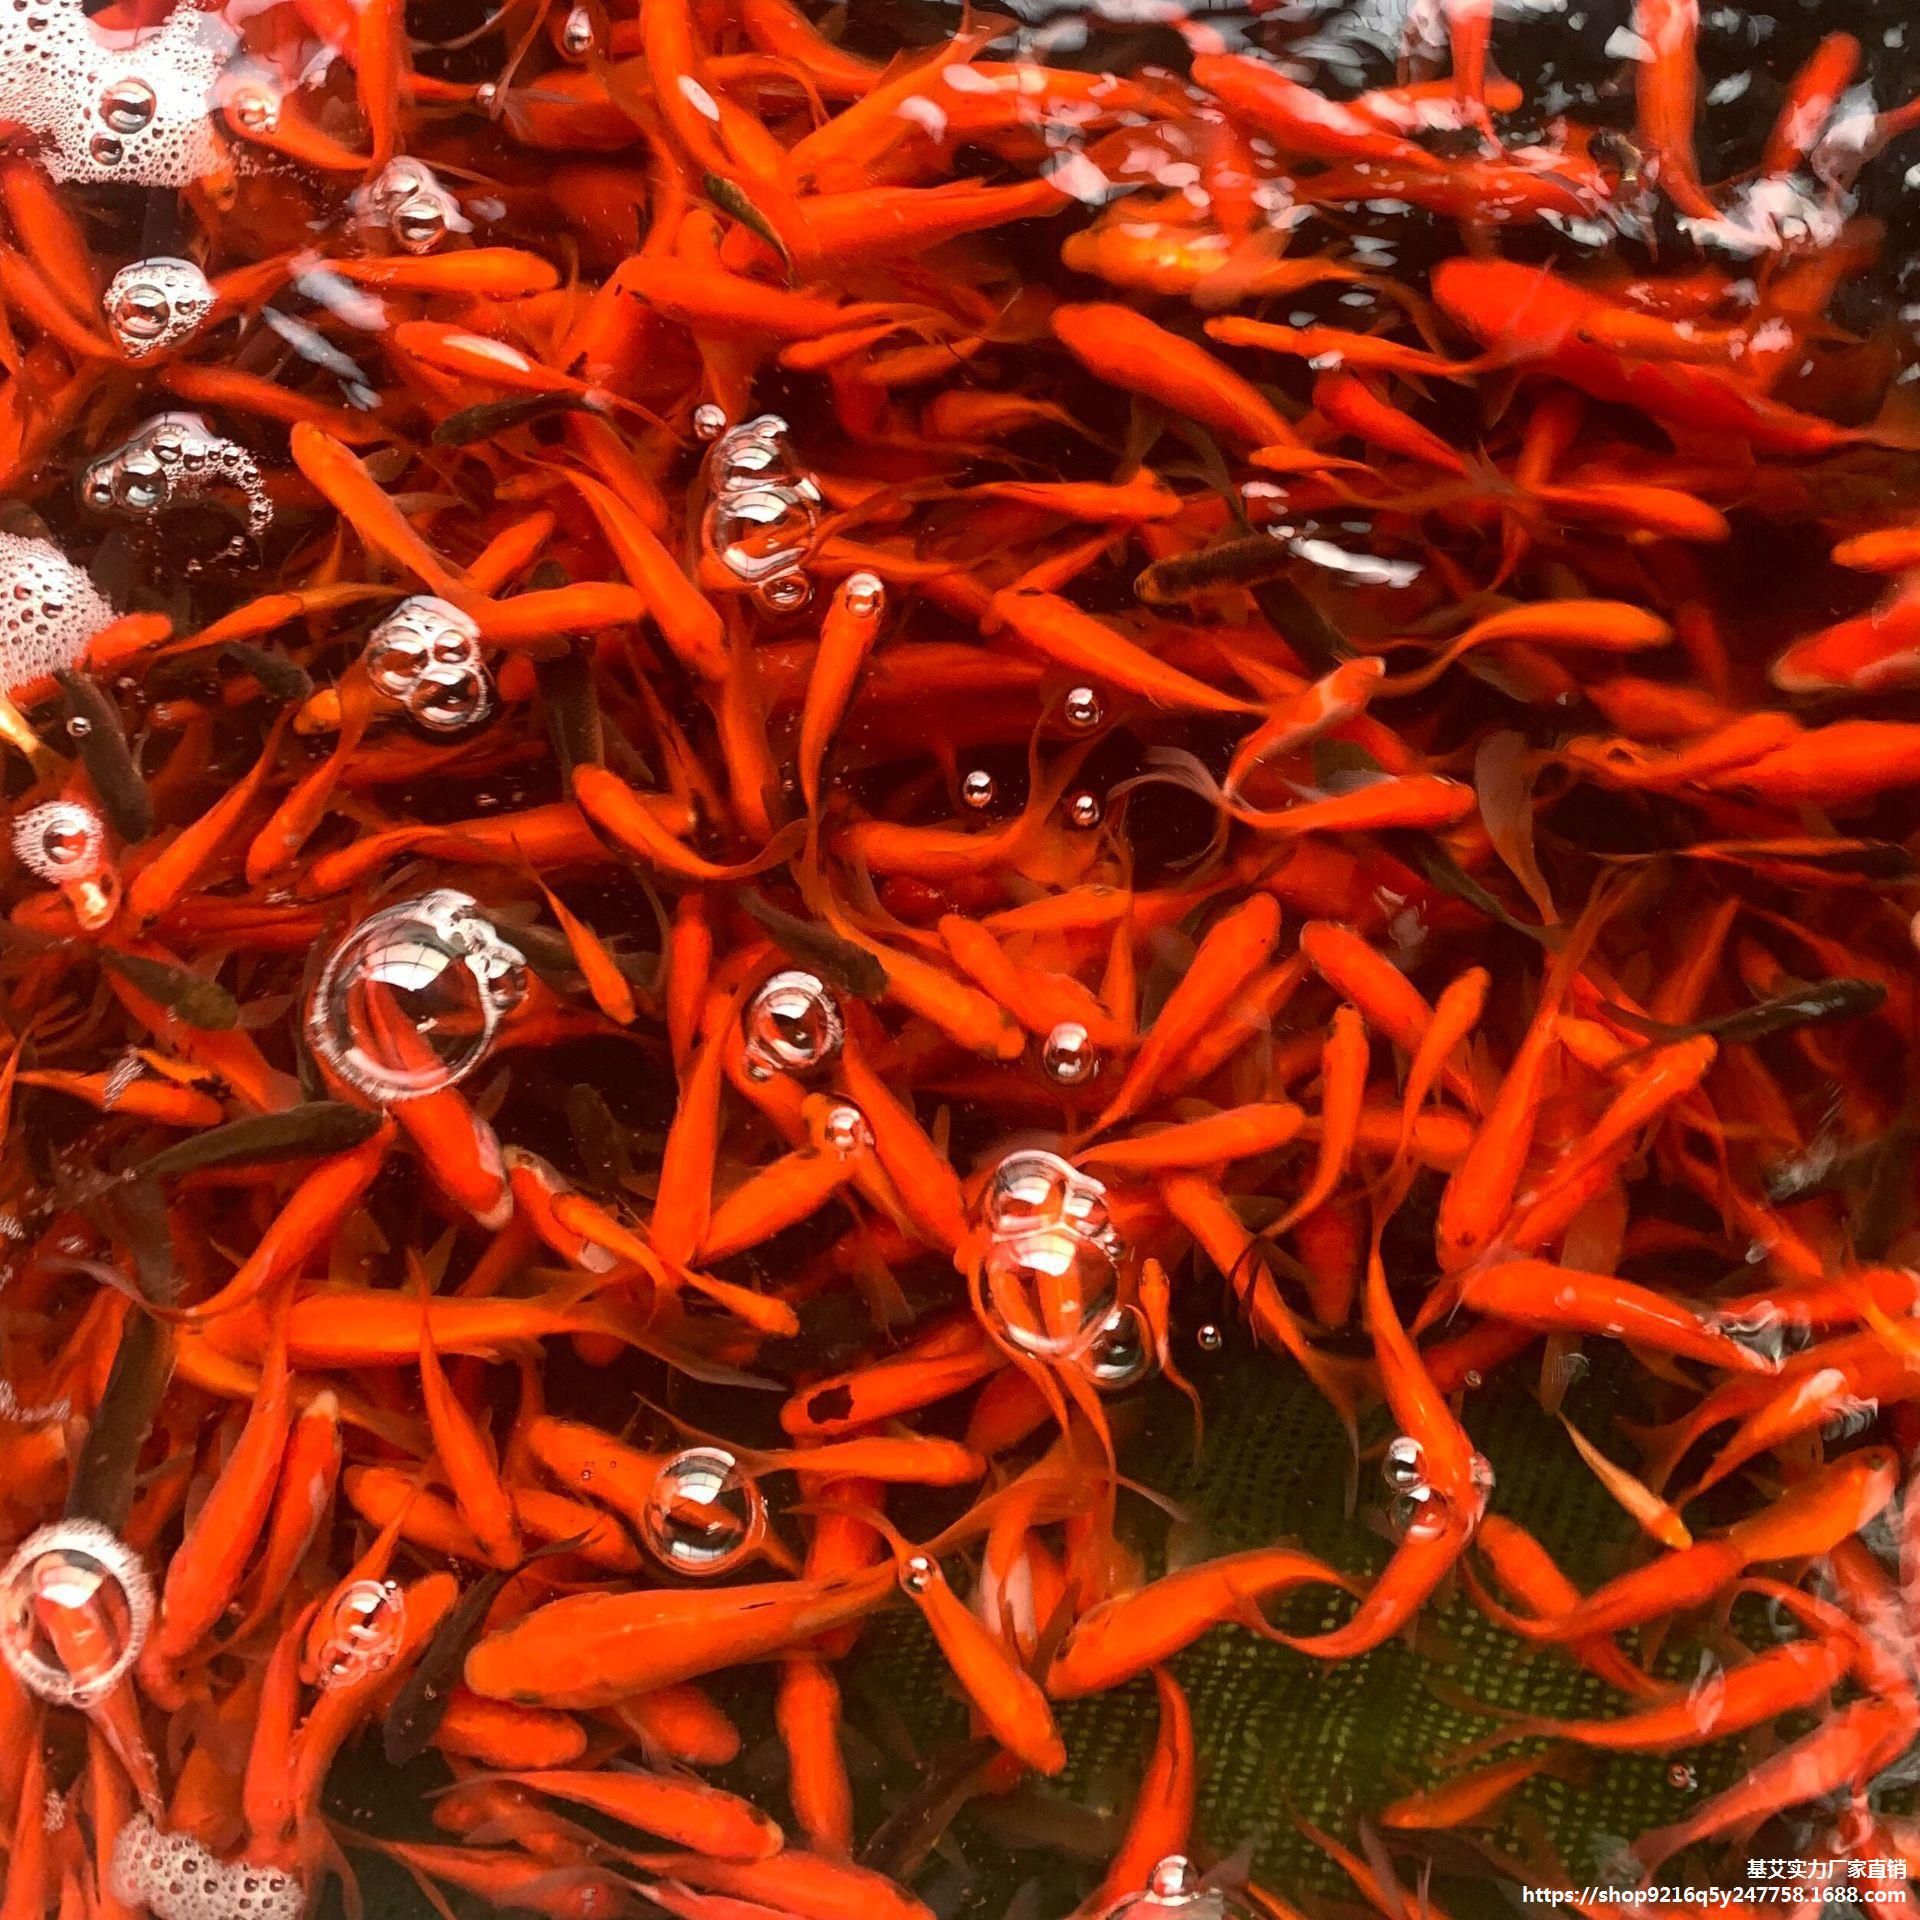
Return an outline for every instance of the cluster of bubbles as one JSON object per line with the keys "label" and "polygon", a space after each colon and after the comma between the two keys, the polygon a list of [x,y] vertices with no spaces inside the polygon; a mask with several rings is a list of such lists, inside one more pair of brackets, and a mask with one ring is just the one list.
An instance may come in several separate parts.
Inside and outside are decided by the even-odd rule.
{"label": "cluster of bubbles", "polygon": [[0,683],[9,694],[83,661],[91,638],[114,619],[113,609],[82,570],[48,541],[0,531]]}
{"label": "cluster of bubbles", "polygon": [[118,886],[107,855],[107,832],[102,816],[89,804],[75,800],[58,800],[26,809],[15,818],[11,831],[11,847],[23,866],[40,880],[63,890],[81,926],[95,930],[111,919],[118,905]]}
{"label": "cluster of bubbles", "polygon": [[1101,1337],[1119,1305],[1126,1246],[1111,1219],[1106,1187],[1050,1152],[1024,1148],[1003,1157],[990,1178],[980,1205],[986,1240],[980,1258],[980,1305],[989,1329],[1014,1349],[1062,1361],[1079,1361]]}
{"label": "cluster of bubbles", "polygon": [[813,589],[802,567],[815,537],[822,498],[817,485],[798,463],[789,444],[787,421],[767,413],[728,430],[716,409],[702,408],[696,413],[695,430],[714,440],[705,459],[708,500],[702,527],[703,549],[720,567],[753,590],[763,605],[777,613],[791,613],[807,605]]}
{"label": "cluster of bubbles", "polygon": [[20,813],[13,822],[11,836],[14,854],[29,871],[47,884],[64,885],[99,876],[106,863],[106,830],[100,815],[90,806],[80,801],[62,800],[37,805]]}
{"label": "cluster of bubbles", "polygon": [[[1425,1539],[1437,1536],[1453,1519],[1450,1496],[1432,1484],[1423,1448],[1417,1439],[1403,1434],[1390,1441],[1382,1462],[1382,1477],[1392,1496],[1388,1520],[1398,1539]],[[1477,1525],[1495,1482],[1491,1465],[1483,1455],[1474,1453],[1470,1463],[1473,1510],[1467,1517],[1468,1526]]]}
{"label": "cluster of bubbles", "polygon": [[0,14],[0,118],[28,128],[39,136],[38,162],[55,182],[182,188],[213,170],[220,147],[208,112],[216,82],[235,45],[235,34],[214,11],[178,6],[153,31],[130,43],[98,33],[79,0],[14,0]]}
{"label": "cluster of bubbles", "polygon": [[162,1831],[142,1812],[122,1827],[112,1855],[111,1877],[114,1896],[130,1908],[149,1910],[156,1920],[298,1920],[307,1897],[300,1879],[282,1870],[241,1860],[222,1862],[189,1833]]}
{"label": "cluster of bubbles", "polygon": [[331,1069],[354,1090],[383,1104],[424,1096],[450,1086],[472,1071],[488,1053],[501,1020],[525,994],[526,964],[521,952],[503,939],[472,897],[454,889],[437,889],[383,909],[363,920],[330,956],[313,993],[307,1024],[308,1037]]}
{"label": "cluster of bubbles", "polygon": [[328,1610],[326,1634],[316,1661],[316,1683],[325,1689],[342,1687],[390,1667],[403,1641],[405,1628],[405,1597],[395,1581],[366,1578],[347,1583],[335,1596]]}
{"label": "cluster of bubbles", "polygon": [[102,302],[103,316],[117,345],[129,361],[137,362],[176,346],[193,335],[204,324],[215,304],[215,291],[199,265],[175,256],[153,256],[122,267],[109,283]]}
{"label": "cluster of bubbles", "polygon": [[417,726],[430,733],[451,735],[484,722],[492,714],[495,699],[493,682],[481,647],[479,626],[460,609],[436,596],[413,596],[401,602],[371,633],[362,658],[375,691],[398,705]]}
{"label": "cluster of bubbles", "polygon": [[424,162],[403,155],[389,162],[373,181],[353,195],[352,210],[362,231],[384,231],[401,251],[416,255],[430,253],[450,234],[472,231],[458,201]]}
{"label": "cluster of bubbles", "polygon": [[644,1545],[664,1567],[684,1577],[715,1577],[736,1568],[758,1548],[766,1529],[765,1503],[756,1480],[723,1448],[699,1446],[675,1454],[660,1467],[642,1511],[640,1533]]}
{"label": "cluster of bubbles", "polygon": [[794,969],[777,972],[766,980],[748,1003],[742,1018],[746,1073],[762,1083],[781,1073],[804,1078],[830,1063],[844,1042],[844,1023],[836,1000],[823,981],[807,971]]}
{"label": "cluster of bubbles", "polygon": [[52,1703],[85,1707],[105,1697],[130,1670],[145,1644],[154,1612],[154,1588],[139,1555],[108,1528],[88,1519],[67,1519],[45,1526],[24,1540],[0,1574],[0,1656],[23,1688]]}
{"label": "cluster of bubbles", "polygon": [[1239,1920],[1253,1910],[1227,1887],[1207,1884],[1197,1867],[1185,1855],[1168,1855],[1154,1866],[1144,1890],[1127,1894],[1103,1910],[1098,1920]]}
{"label": "cluster of bubbles", "polygon": [[252,452],[218,433],[203,417],[190,411],[162,412],[141,425],[125,442],[86,465],[78,485],[83,503],[92,511],[145,520],[214,497],[219,490],[236,490],[244,497],[246,535],[257,538],[272,521],[274,509]]}

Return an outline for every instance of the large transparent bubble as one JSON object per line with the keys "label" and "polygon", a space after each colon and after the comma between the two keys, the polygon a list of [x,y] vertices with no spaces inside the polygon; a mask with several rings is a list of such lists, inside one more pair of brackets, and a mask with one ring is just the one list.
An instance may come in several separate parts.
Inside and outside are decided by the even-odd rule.
{"label": "large transparent bubble", "polygon": [[361,923],[331,956],[314,991],[307,1033],[319,1053],[348,1086],[384,1104],[424,1096],[456,1083],[479,1064],[492,1044],[500,1020],[525,992],[525,957],[501,936],[469,895],[443,888],[384,909]]}
{"label": "large transparent bubble", "polygon": [[85,1706],[106,1695],[130,1669],[144,1645],[152,1618],[155,1596],[140,1557],[106,1527],[87,1520],[66,1520],[44,1527],[26,1539],[0,1574],[0,1656],[23,1686],[43,1700]]}
{"label": "large transparent bubble", "polygon": [[1098,1340],[1119,1303],[1125,1244],[1111,1221],[1105,1186],[1049,1152],[1029,1148],[1006,1156],[992,1174],[981,1205],[985,1239],[980,1268],[980,1303],[989,1329],[1014,1348],[1059,1360],[1078,1359]]}
{"label": "large transparent bubble", "polygon": [[765,1531],[765,1505],[757,1483],[723,1448],[697,1447],[680,1452],[663,1465],[648,1495],[641,1531],[645,1545],[663,1565],[682,1575],[712,1577],[732,1570],[754,1553]]}

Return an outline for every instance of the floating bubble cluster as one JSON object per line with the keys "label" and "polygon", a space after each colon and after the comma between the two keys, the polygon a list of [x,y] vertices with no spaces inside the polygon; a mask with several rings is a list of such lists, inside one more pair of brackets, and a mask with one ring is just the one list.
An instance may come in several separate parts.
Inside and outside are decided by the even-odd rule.
{"label": "floating bubble cluster", "polygon": [[86,1519],[56,1521],[27,1536],[0,1574],[0,1656],[24,1688],[54,1703],[85,1706],[103,1697],[128,1673],[145,1643],[155,1607],[151,1581],[138,1555],[108,1528]]}
{"label": "floating bubble cluster", "polygon": [[471,232],[471,222],[466,219],[456,198],[443,186],[429,165],[404,155],[388,163],[370,184],[354,195],[353,208],[362,230],[386,232],[402,251],[417,255],[432,252],[449,234]]}
{"label": "floating bubble cluster", "polygon": [[10,844],[19,862],[43,882],[62,888],[81,926],[91,929],[106,925],[118,905],[119,887],[108,858],[106,825],[100,815],[89,803],[61,799],[24,810],[13,823]]}
{"label": "floating bubble cluster", "polygon": [[258,536],[271,522],[274,510],[252,452],[220,434],[200,415],[189,412],[166,412],[146,421],[121,445],[90,463],[81,473],[81,500],[94,512],[144,520],[235,490],[243,497],[247,535]]}
{"label": "floating bubble cluster", "polygon": [[113,610],[85,573],[48,541],[0,531],[0,686],[10,693],[82,662],[92,637],[114,619]]}
{"label": "floating bubble cluster", "polygon": [[418,1098],[453,1084],[475,1068],[491,1046],[500,1018],[520,1000],[525,984],[524,955],[501,938],[470,896],[452,889],[440,889],[382,910],[363,921],[332,954],[314,991],[308,1018],[308,1036],[335,1073],[356,1090],[383,1103]]}
{"label": "floating bubble cluster", "polygon": [[12,823],[11,842],[17,858],[37,877],[50,884],[61,885],[95,877],[101,872],[106,856],[106,830],[98,813],[84,802],[52,801],[23,811]]}
{"label": "floating bubble cluster", "polygon": [[415,596],[402,601],[370,635],[363,659],[376,691],[399,704],[410,718],[426,732],[441,734],[460,732],[485,721],[494,709],[494,685],[482,651],[478,625],[453,604],[433,596]]}
{"label": "floating bubble cluster", "polygon": [[768,413],[717,435],[707,457],[709,500],[702,527],[705,550],[724,572],[755,590],[762,603],[777,612],[793,612],[811,597],[811,586],[801,568],[815,536],[821,497],[817,484],[793,458],[786,420]]}
{"label": "floating bubble cluster", "polygon": [[740,1564],[757,1548],[766,1528],[765,1504],[756,1481],[723,1448],[695,1447],[675,1455],[662,1466],[648,1496],[640,1530],[645,1545],[664,1566],[685,1576],[717,1576]]}
{"label": "floating bubble cluster", "polygon": [[78,0],[28,0],[28,5],[0,13],[0,118],[25,126],[39,136],[37,160],[55,182],[118,183],[153,188],[187,186],[212,171],[219,157],[219,144],[208,113],[215,83],[236,42],[232,31],[217,15],[191,6],[177,6],[151,34],[125,43],[96,29]]}
{"label": "floating bubble cluster", "polygon": [[181,343],[197,332],[215,306],[215,291],[201,269],[190,261],[170,256],[156,256],[121,267],[110,282],[102,301],[103,317],[126,359],[137,362]]}
{"label": "floating bubble cluster", "polygon": [[122,1827],[112,1858],[112,1888],[117,1899],[134,1908],[147,1908],[157,1920],[297,1920],[305,1905],[305,1888],[298,1878],[279,1869],[239,1860],[221,1861],[189,1833],[160,1831],[144,1812]]}
{"label": "floating bubble cluster", "polygon": [[1118,1304],[1126,1246],[1111,1220],[1105,1186],[1049,1152],[1029,1148],[1007,1155],[993,1172],[981,1207],[987,1236],[980,1267],[982,1307],[988,1328],[1016,1349],[1063,1360],[1078,1359],[1096,1341]]}
{"label": "floating bubble cluster", "polygon": [[803,970],[785,970],[770,977],[755,994],[743,1014],[747,1072],[764,1081],[780,1071],[802,1077],[830,1062],[843,1043],[844,1028],[837,1002],[823,982]]}
{"label": "floating bubble cluster", "polygon": [[383,1671],[392,1663],[405,1635],[405,1605],[403,1591],[393,1582],[365,1579],[349,1583],[335,1597],[328,1616],[327,1633],[317,1661],[317,1683],[323,1687],[342,1687],[373,1673]]}
{"label": "floating bubble cluster", "polygon": [[[1403,1433],[1391,1440],[1382,1461],[1382,1476],[1392,1496],[1388,1519],[1394,1532],[1400,1538],[1431,1538],[1454,1520],[1454,1500],[1431,1482],[1425,1452],[1418,1440]],[[1484,1456],[1475,1453],[1469,1462],[1472,1479],[1467,1524],[1476,1526],[1493,1488],[1493,1470]]]}

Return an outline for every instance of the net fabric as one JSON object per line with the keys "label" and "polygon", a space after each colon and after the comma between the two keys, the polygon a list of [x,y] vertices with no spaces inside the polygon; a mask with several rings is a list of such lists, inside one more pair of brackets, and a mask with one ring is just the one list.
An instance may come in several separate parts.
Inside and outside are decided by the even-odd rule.
{"label": "net fabric", "polygon": [[[1450,1751],[1496,1728],[1497,1720],[1465,1711],[1467,1699],[1534,1716],[1601,1717],[1621,1711],[1620,1696],[1555,1650],[1534,1651],[1486,1620],[1458,1590],[1422,1610],[1417,1632],[1358,1660],[1317,1661],[1229,1626],[1210,1633],[1171,1664],[1190,1701],[1201,1771],[1198,1831],[1215,1855],[1251,1844],[1259,1882],[1289,1899],[1316,1892],[1352,1900],[1355,1890],[1296,1824],[1296,1815],[1353,1844],[1357,1819],[1446,1776]],[[1207,1443],[1197,1463],[1184,1443],[1187,1408],[1171,1391],[1155,1397],[1148,1420],[1123,1448],[1122,1466],[1193,1510],[1206,1544],[1190,1559],[1288,1540],[1364,1576],[1384,1563],[1389,1545],[1363,1518],[1381,1506],[1379,1482],[1363,1467],[1356,1515],[1345,1510],[1351,1450],[1337,1420],[1290,1361],[1241,1353],[1206,1383]],[[1576,1885],[1623,1878],[1626,1841],[1672,1821],[1745,1770],[1741,1740],[1670,1755],[1593,1755],[1573,1779],[1536,1775],[1483,1837],[1507,1858],[1523,1856],[1544,1837]],[[1619,1572],[1639,1552],[1634,1524],[1614,1506],[1530,1393],[1532,1371],[1523,1361],[1467,1400],[1467,1425],[1497,1474],[1492,1508],[1530,1530],[1583,1589]],[[953,1830],[968,1871],[928,1897],[954,1920],[999,1920],[1011,1910],[1046,1920],[1064,1916],[1091,1881],[1042,1849],[1010,1845],[992,1807],[965,1814]],[[1152,1689],[1144,1681],[1062,1707],[1070,1767],[1058,1782],[1028,1791],[1125,1817],[1156,1724]],[[965,1713],[944,1684],[937,1652],[904,1614],[881,1622],[859,1655],[860,1693],[894,1702],[928,1752],[965,1737]],[[1437,1838],[1435,1900],[1456,1918],[1512,1913],[1516,1894],[1454,1839]],[[1311,1633],[1339,1623],[1351,1609],[1340,1596],[1307,1590],[1269,1613],[1288,1632]],[[1618,1459],[1634,1460],[1629,1440],[1600,1423],[1614,1382],[1598,1373],[1582,1388],[1577,1410]],[[1705,1642],[1673,1631],[1650,1664],[1677,1679],[1697,1670]],[[1743,1635],[1764,1635],[1764,1626],[1742,1615]]]}

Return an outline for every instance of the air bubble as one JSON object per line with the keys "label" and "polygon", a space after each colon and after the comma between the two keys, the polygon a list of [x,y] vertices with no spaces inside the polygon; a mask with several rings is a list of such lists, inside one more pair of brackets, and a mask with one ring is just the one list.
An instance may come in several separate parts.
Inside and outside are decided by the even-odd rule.
{"label": "air bubble", "polygon": [[398,1652],[405,1634],[405,1604],[403,1594],[393,1582],[364,1579],[347,1584],[336,1596],[328,1617],[328,1629],[318,1660],[318,1685],[330,1688],[346,1686],[389,1666]]}
{"label": "air bubble", "polygon": [[837,1054],[844,1040],[844,1026],[837,1003],[823,981],[802,970],[786,970],[769,977],[749,1002],[742,1019],[748,1072],[759,1078],[771,1078],[776,1071],[801,1076],[817,1071]]}
{"label": "air bubble", "polygon": [[986,1238],[980,1269],[980,1303],[988,1328],[1013,1348],[1062,1360],[1076,1360],[1095,1341],[1117,1304],[1125,1245],[1110,1219],[1105,1187],[1049,1152],[1027,1148],[1004,1157],[991,1177],[981,1205]]}
{"label": "air bubble", "polygon": [[1103,816],[1102,802],[1095,794],[1083,790],[1071,796],[1067,805],[1068,815],[1073,825],[1084,830],[1098,826]]}
{"label": "air bubble", "polygon": [[[800,568],[815,538],[821,495],[813,480],[796,461],[787,440],[787,422],[769,413],[717,434],[705,461],[709,500],[702,522],[702,547],[713,564],[754,590],[764,606],[780,614],[796,611],[810,600],[812,588]],[[695,411],[696,431],[703,431],[703,409]]]}
{"label": "air bubble", "polygon": [[584,6],[574,6],[567,15],[560,30],[560,49],[568,59],[584,60],[595,50],[597,35],[591,12]]}
{"label": "air bubble", "polygon": [[801,611],[812,599],[812,585],[804,574],[796,570],[780,573],[760,582],[755,589],[756,598],[770,611],[780,614],[788,614]]}
{"label": "air bubble", "polygon": [[885,585],[879,577],[869,572],[857,572],[846,579],[841,588],[841,600],[848,612],[859,618],[866,619],[876,616],[885,604]]}
{"label": "air bubble", "polygon": [[925,1554],[914,1554],[900,1563],[897,1575],[899,1586],[912,1597],[927,1593],[940,1578],[937,1562]]}
{"label": "air bubble", "polygon": [[147,518],[216,497],[223,490],[237,491],[244,499],[247,533],[257,537],[272,521],[274,509],[252,452],[219,434],[202,416],[189,412],[169,412],[154,416],[117,448],[89,463],[80,477],[82,501],[93,511],[133,518]]}
{"label": "air bubble", "polygon": [[1670,1765],[1667,1772],[1668,1784],[1678,1791],[1692,1791],[1697,1787],[1698,1781],[1695,1769],[1685,1763],[1675,1762]]}
{"label": "air bubble", "polygon": [[127,76],[110,83],[100,95],[97,105],[98,117],[115,133],[125,135],[138,134],[152,121],[158,105],[154,90],[145,80],[135,76]]}
{"label": "air bubble", "polygon": [[330,957],[314,993],[306,1030],[316,1049],[343,1081],[370,1098],[390,1102],[420,1097],[458,1082],[485,1058],[501,1017],[518,1002],[525,989],[525,956],[499,936],[470,895],[442,888],[387,908],[364,920]]}
{"label": "air bubble", "polygon": [[494,685],[483,654],[478,625],[453,604],[433,596],[413,596],[401,602],[371,633],[362,658],[376,691],[402,708],[426,732],[445,735],[466,730],[489,719],[494,707]]}
{"label": "air bubble", "polygon": [[0,1575],[0,1656],[22,1685],[42,1699],[85,1706],[107,1694],[132,1667],[146,1641],[155,1603],[151,1583],[138,1555],[106,1527],[88,1520],[66,1520],[41,1528],[22,1543]]}
{"label": "air bubble", "polygon": [[711,403],[703,403],[695,408],[692,417],[692,427],[697,438],[709,442],[717,440],[727,429],[727,417],[723,409]]}
{"label": "air bubble", "polygon": [[821,1125],[821,1138],[831,1151],[844,1157],[873,1146],[874,1142],[870,1125],[861,1111],[849,1103],[837,1103],[826,1112]]}
{"label": "air bubble", "polygon": [[650,1491],[642,1517],[641,1533],[644,1544],[665,1567],[684,1575],[713,1577],[733,1569],[753,1553],[765,1532],[765,1505],[756,1482],[726,1450],[698,1446],[675,1455],[662,1466]]}
{"label": "air bubble", "polygon": [[972,769],[965,774],[961,782],[961,797],[964,804],[975,810],[984,810],[992,805],[996,797],[996,783],[992,775],[983,769]]}
{"label": "air bubble", "polygon": [[214,305],[214,290],[201,269],[189,261],[168,256],[157,256],[123,267],[111,280],[103,300],[103,315],[119,347],[129,360],[137,361],[186,340],[202,325]]}
{"label": "air bubble", "polygon": [[1208,1887],[1192,1862],[1182,1855],[1168,1855],[1153,1867],[1144,1890],[1126,1895],[1101,1910],[1098,1920],[1247,1920],[1254,1910],[1236,1894],[1223,1887]]}
{"label": "air bubble", "polygon": [[1063,712],[1069,724],[1080,730],[1090,730],[1100,725],[1103,717],[1102,705],[1095,688],[1082,685],[1070,689],[1063,700]]}
{"label": "air bubble", "polygon": [[363,230],[385,230],[401,250],[417,255],[433,251],[449,233],[467,233],[473,229],[456,200],[426,163],[407,155],[394,158],[369,185],[355,194],[351,204],[356,220]]}
{"label": "air bubble", "polygon": [[106,867],[106,830],[102,818],[92,807],[77,801],[54,801],[31,808],[17,817],[12,826],[12,846],[17,858],[38,878],[55,886],[96,878]]}
{"label": "air bubble", "polygon": [[1092,1079],[1099,1072],[1100,1060],[1086,1026],[1070,1021],[1057,1024],[1047,1035],[1042,1047],[1042,1065],[1048,1076],[1061,1086],[1079,1086]]}
{"label": "air bubble", "polygon": [[1103,1322],[1080,1362],[1089,1380],[1103,1392],[1122,1392],[1140,1383],[1155,1371],[1156,1363],[1151,1336],[1144,1313],[1135,1305],[1127,1304],[1116,1307]]}
{"label": "air bubble", "polygon": [[56,670],[81,665],[92,637],[113,620],[114,611],[83,572],[47,541],[0,532],[0,685],[9,693],[52,676]]}
{"label": "air bubble", "polygon": [[1207,1323],[1196,1328],[1195,1339],[1196,1345],[1201,1351],[1211,1354],[1219,1352],[1224,1345],[1224,1332],[1218,1325]]}
{"label": "air bubble", "polygon": [[1386,1485],[1393,1491],[1406,1491],[1424,1484],[1427,1476],[1424,1451],[1417,1439],[1401,1434],[1391,1441],[1383,1458],[1382,1473]]}

